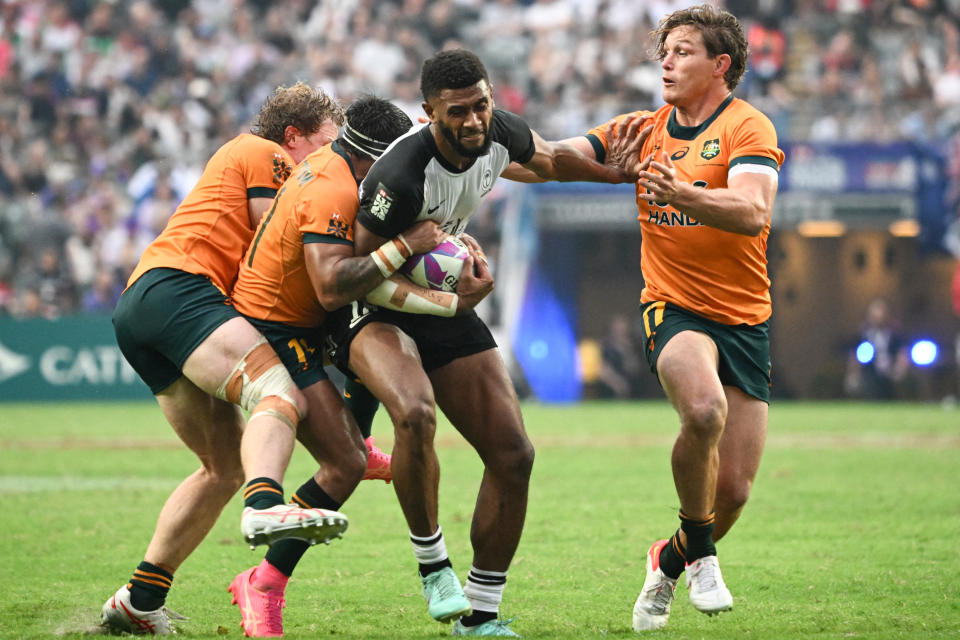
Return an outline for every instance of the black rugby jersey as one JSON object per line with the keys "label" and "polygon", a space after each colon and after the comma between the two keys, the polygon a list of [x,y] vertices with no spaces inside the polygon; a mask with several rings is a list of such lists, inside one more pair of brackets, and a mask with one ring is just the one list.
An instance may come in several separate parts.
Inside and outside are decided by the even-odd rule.
{"label": "black rugby jersey", "polygon": [[444,159],[437,147],[429,124],[411,131],[395,141],[373,165],[360,187],[360,209],[357,220],[372,232],[382,237],[393,237],[419,221],[430,219],[437,221],[448,234],[457,235],[463,232],[470,217],[493,186],[495,180],[511,162],[526,163],[534,156],[535,146],[530,128],[521,118],[507,111],[495,109],[489,123],[488,134],[492,140],[488,153],[475,159],[469,167],[459,170]]}

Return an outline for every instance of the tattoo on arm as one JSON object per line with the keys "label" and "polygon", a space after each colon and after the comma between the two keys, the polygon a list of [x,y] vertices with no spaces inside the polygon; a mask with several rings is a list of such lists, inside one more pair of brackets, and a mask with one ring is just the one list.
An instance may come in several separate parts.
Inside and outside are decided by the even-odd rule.
{"label": "tattoo on arm", "polygon": [[383,282],[384,278],[375,262],[368,256],[342,259],[338,264],[335,280],[337,293],[351,300],[362,298],[371,290]]}

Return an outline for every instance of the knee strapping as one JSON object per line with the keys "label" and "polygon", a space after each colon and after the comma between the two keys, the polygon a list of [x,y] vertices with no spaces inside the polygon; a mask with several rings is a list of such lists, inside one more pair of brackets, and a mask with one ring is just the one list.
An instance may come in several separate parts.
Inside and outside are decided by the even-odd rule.
{"label": "knee strapping", "polygon": [[303,415],[289,392],[295,385],[286,369],[265,338],[261,337],[259,341],[241,358],[230,375],[217,390],[217,397],[238,405],[251,412],[251,420],[261,415],[269,415],[279,419],[295,430]]}

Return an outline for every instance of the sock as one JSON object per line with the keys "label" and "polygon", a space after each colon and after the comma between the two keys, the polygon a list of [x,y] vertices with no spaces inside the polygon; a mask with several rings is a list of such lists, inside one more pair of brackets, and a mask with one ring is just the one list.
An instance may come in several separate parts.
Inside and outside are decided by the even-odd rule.
{"label": "sock", "polygon": [[132,577],[129,585],[131,605],[141,611],[153,611],[164,605],[166,597],[172,584],[173,573],[158,566],[143,561],[139,564]]}
{"label": "sock", "polygon": [[411,541],[415,556],[419,564],[420,575],[424,577],[428,574],[446,567],[453,567],[448,557],[442,532],[442,528],[438,526],[437,532],[427,537],[420,537],[410,534]]}
{"label": "sock", "polygon": [[[293,538],[286,538],[278,541],[271,545],[265,556],[265,561],[285,576],[289,577],[300,560],[310,546],[308,542]],[[315,479],[312,477],[291,496],[291,501],[303,507],[336,510],[340,509],[341,503],[334,500],[316,483]]]}
{"label": "sock", "polygon": [[378,399],[357,379],[348,376],[345,382],[343,394],[346,405],[353,415],[360,429],[363,439],[370,437],[372,429],[372,422],[380,404]]}
{"label": "sock", "polygon": [[678,529],[669,540],[667,545],[662,548],[659,557],[660,567],[663,573],[668,577],[672,579],[678,579],[684,570],[686,562],[686,549],[680,540],[680,530]]}
{"label": "sock", "polygon": [[251,585],[256,589],[260,591],[284,591],[288,581],[289,577],[276,568],[265,558],[256,569],[251,576]]}
{"label": "sock", "polygon": [[700,558],[716,554],[716,548],[712,539],[715,521],[715,513],[711,512],[705,519],[701,520],[692,519],[680,510],[681,528],[686,536],[686,563],[691,564]]}
{"label": "sock", "polygon": [[258,510],[266,509],[283,503],[283,491],[282,486],[272,479],[265,477],[251,479],[247,484],[244,490],[244,495],[245,507],[251,507]]}
{"label": "sock", "polygon": [[474,612],[469,616],[462,617],[460,621],[464,626],[475,626],[497,618],[500,604],[506,581],[506,572],[482,570],[472,566],[468,574],[467,581],[464,587],[464,593],[470,602]]}

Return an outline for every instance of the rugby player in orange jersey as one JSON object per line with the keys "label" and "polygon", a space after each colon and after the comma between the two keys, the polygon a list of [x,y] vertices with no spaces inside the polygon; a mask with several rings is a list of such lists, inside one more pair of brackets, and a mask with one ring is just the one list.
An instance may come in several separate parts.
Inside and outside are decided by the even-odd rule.
{"label": "rugby player in orange jersey", "polygon": [[[645,286],[640,298],[647,359],[680,418],[680,432],[672,452],[672,469],[680,506],[680,528],[669,540],[657,540],[648,551],[646,578],[633,612],[633,625],[637,632],[666,626],[677,580],[686,569],[690,602],[708,615],[732,608],[733,600],[721,576],[715,544],[738,519],[758,469],[766,437],[770,380],[768,320],[772,312],[766,264],[766,244],[783,155],[773,126],[765,115],[731,94],[744,74],[748,45],[736,17],[706,4],[667,14],[654,33],[662,71],[662,95],[666,105],[654,112],[634,112],[613,120],[645,119],[644,165],[635,189],[642,234],[641,265]],[[608,124],[567,142],[597,160],[629,139],[618,139]]]}
{"label": "rugby player in orange jersey", "polygon": [[[236,308],[265,335],[310,403],[309,430],[315,439],[314,456],[321,464],[320,470],[295,492],[293,500],[301,506],[337,510],[351,494],[366,470],[366,449],[353,417],[324,371],[324,351],[322,327],[328,311],[365,297],[392,276],[397,284],[405,287],[407,302],[416,299],[428,305],[442,299],[458,307],[479,302],[492,285],[492,277],[485,283],[473,277],[468,263],[458,291],[471,286],[476,295],[466,297],[415,287],[394,271],[413,253],[423,253],[435,247],[447,235],[432,220],[407,229],[369,256],[354,257],[354,224],[359,206],[357,186],[387,145],[410,128],[410,120],[399,108],[380,98],[365,95],[349,106],[342,137],[307,157],[282,187],[243,261],[233,297]],[[285,587],[295,567],[309,545],[306,541],[290,539],[272,545],[262,563],[239,574],[229,587],[240,609],[245,634],[257,637],[281,635]]]}
{"label": "rugby player in orange jersey", "polygon": [[[167,634],[173,632],[164,602],[176,570],[203,539],[246,476],[249,488],[242,525],[245,537],[254,536],[260,542],[267,527],[274,530],[272,535],[287,535],[277,521],[308,525],[298,531],[315,539],[337,534],[345,525],[345,519],[315,510],[284,507],[280,483],[292,450],[296,429],[306,410],[306,401],[262,336],[229,304],[227,293],[232,289],[241,259],[263,213],[294,166],[313,151],[336,137],[344,110],[328,96],[301,83],[290,88],[279,87],[261,108],[254,134],[241,134],[221,147],[209,161],[199,181],[172,216],[165,230],[145,251],[113,315],[120,350],[156,396],[160,408],[179,437],[200,458],[201,467],[174,490],[161,510],[152,540],[131,580],[106,601],[101,612],[102,623],[112,630],[143,634]],[[246,426],[238,404],[252,412]]]}

